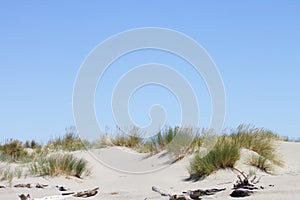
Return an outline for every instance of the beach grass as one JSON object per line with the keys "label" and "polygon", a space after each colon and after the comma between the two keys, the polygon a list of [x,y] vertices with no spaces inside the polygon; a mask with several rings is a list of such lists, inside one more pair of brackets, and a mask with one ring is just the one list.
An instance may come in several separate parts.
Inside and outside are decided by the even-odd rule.
{"label": "beach grass", "polygon": [[116,132],[111,135],[111,137],[110,137],[107,135],[103,136],[100,141],[100,143],[104,144],[104,148],[106,146],[121,146],[131,148],[136,150],[140,148],[142,144],[143,138],[142,140],[142,135],[140,132],[139,128],[138,128],[134,126],[127,130],[122,130],[121,128],[117,127]]}
{"label": "beach grass", "polygon": [[47,176],[57,176],[61,175],[74,176],[80,178],[84,175],[89,175],[90,171],[88,167],[87,161],[81,158],[76,158],[74,155],[70,154],[53,154],[51,155],[40,159],[36,162],[29,165],[29,170],[32,175]]}
{"label": "beach grass", "polygon": [[270,131],[263,128],[257,128],[247,125],[240,125],[235,132],[231,134],[228,136],[239,148],[243,148],[251,150],[259,154],[259,155],[273,163],[275,165],[279,166],[283,166],[284,164],[277,152],[276,149],[276,141],[281,140],[281,138],[277,135]]}
{"label": "beach grass", "polygon": [[[0,179],[5,180],[11,180],[15,177],[20,177],[24,175],[23,170],[16,168],[10,168],[12,163],[21,164],[24,169],[28,167],[31,174],[38,175],[36,174],[43,175],[57,176],[63,174],[78,177],[80,177],[84,174],[88,175],[90,172],[87,165],[87,161],[83,159],[79,159],[72,155],[67,153],[67,152],[85,149],[84,145],[76,133],[73,128],[68,128],[66,133],[64,136],[60,137],[50,140],[47,144],[43,146],[33,140],[24,142],[18,140],[12,139],[7,140],[4,144],[0,145],[0,162],[7,163],[8,167],[0,169]],[[24,163],[28,163],[27,167],[24,167]],[[57,152],[62,152],[59,154],[55,153]]]}
{"label": "beach grass", "polygon": [[252,155],[249,159],[247,163],[248,165],[253,166],[267,173],[273,173],[274,168],[273,167],[272,163],[266,158],[260,155]]}
{"label": "beach grass", "polygon": [[48,151],[64,150],[65,151],[74,151],[81,150],[85,149],[87,145],[85,145],[85,144],[80,138],[75,127],[71,126],[71,127],[65,129],[66,133],[62,137],[58,137],[53,139],[50,139],[44,148]]}
{"label": "beach grass", "polygon": [[147,153],[155,154],[160,152],[166,150],[173,155],[181,157],[181,155],[187,154],[191,147],[191,145],[194,141],[194,144],[198,144],[199,140],[200,139],[195,137],[197,134],[198,129],[187,127],[183,127],[175,126],[174,128],[170,127],[166,127],[159,131],[158,133],[151,137],[146,139],[143,144],[139,150],[140,152]]}
{"label": "beach grass", "polygon": [[139,150],[140,152],[149,153],[155,154],[167,149],[168,146],[173,140],[180,131],[181,131],[179,127],[173,127],[175,128],[169,127],[165,127],[153,136],[147,139]]}
{"label": "beach grass", "polygon": [[24,170],[23,166],[16,167],[12,168],[9,166],[2,166],[0,169],[0,181],[8,181],[10,184],[14,178],[18,178],[19,179],[23,177],[27,177],[27,176],[26,170]]}
{"label": "beach grass", "polygon": [[207,176],[220,169],[233,168],[235,165],[236,161],[238,161],[240,157],[239,147],[234,143],[233,143],[225,137],[221,137],[212,149],[207,153],[202,151],[198,151],[193,158],[190,163],[189,171],[191,178],[197,179],[200,178]]}
{"label": "beach grass", "polygon": [[271,173],[273,169],[273,165],[276,165],[282,167],[284,164],[276,150],[276,141],[281,139],[279,136],[268,130],[261,128],[256,128],[252,126],[248,125],[240,125],[237,129],[232,131],[228,134],[225,134],[221,136],[218,136],[218,140],[214,147],[206,154],[202,151],[198,151],[194,156],[190,163],[189,172],[192,177],[204,177],[209,175],[219,169],[228,168],[233,168],[236,162],[240,157],[240,149],[244,148],[256,152],[258,156],[250,158],[247,164],[258,168],[266,172]]}
{"label": "beach grass", "polygon": [[123,131],[119,129],[115,133],[110,136],[106,135],[101,138],[99,142],[101,147],[112,146],[121,146],[131,148],[137,150],[138,152],[149,153],[157,153],[167,149],[168,144],[171,142],[179,131],[179,127],[172,128],[170,127],[166,127],[153,136],[145,139],[143,133],[141,133],[139,129],[135,127],[133,127],[127,131]]}
{"label": "beach grass", "polygon": [[[270,131],[262,128],[258,128],[248,125],[240,125],[235,129],[220,136],[211,137],[210,130],[202,129],[201,134],[199,129],[181,127],[177,126],[173,127],[166,127],[150,138],[143,139],[139,129],[135,127],[129,130],[127,135],[119,129],[114,136],[110,136],[106,135],[98,142],[100,147],[115,146],[122,146],[134,149],[139,152],[146,153],[155,154],[162,151],[166,151],[179,160],[188,155],[195,154],[190,163],[189,170],[191,177],[202,177],[207,176],[219,169],[229,168],[233,168],[236,162],[240,157],[240,149],[244,148],[256,152],[258,156],[250,158],[246,164],[256,167],[266,172],[272,172],[273,165],[284,166],[276,150],[276,140],[282,140],[282,138]],[[87,145],[83,143],[76,131],[75,127],[66,128],[66,133],[64,136],[49,140],[47,144],[43,146],[38,144],[34,140],[25,142],[24,145],[21,141],[10,139],[0,146],[0,161],[4,162],[27,163],[31,162],[28,166],[32,175],[43,175],[56,176],[64,174],[70,176],[80,177],[84,174],[88,174],[89,172],[86,161],[73,156],[69,151],[84,150]],[[7,177],[11,174],[18,177],[19,172],[9,173],[6,169],[3,177]],[[213,144],[209,148],[207,144]],[[215,142],[208,140],[214,140]]]}
{"label": "beach grass", "polygon": [[2,145],[0,145],[0,161],[5,162],[19,162],[23,163],[25,162],[29,162],[33,159],[33,155],[27,151],[27,150],[21,141],[14,139],[9,139]]}
{"label": "beach grass", "polygon": [[141,144],[142,139],[137,135],[122,135],[120,134],[111,139],[112,144],[115,146],[122,146],[135,149],[139,148]]}

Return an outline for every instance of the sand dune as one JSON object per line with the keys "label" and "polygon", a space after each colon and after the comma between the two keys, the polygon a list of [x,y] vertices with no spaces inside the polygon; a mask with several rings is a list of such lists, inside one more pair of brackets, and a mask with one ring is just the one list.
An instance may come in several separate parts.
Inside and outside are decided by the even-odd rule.
{"label": "sand dune", "polygon": [[[27,193],[36,198],[52,195],[58,195],[61,193],[54,187],[62,185],[74,191],[78,191],[100,187],[100,193],[97,195],[89,199],[121,200],[141,200],[146,198],[149,200],[168,199],[168,197],[163,197],[151,190],[152,186],[160,187],[172,193],[180,193],[187,190],[193,189],[226,188],[226,191],[218,193],[212,196],[205,197],[202,199],[234,199],[228,195],[232,192],[231,188],[236,180],[236,174],[230,170],[221,170],[200,181],[194,182],[184,180],[189,177],[187,169],[189,161],[189,157],[183,159],[173,164],[171,159],[165,152],[152,156],[145,154],[137,153],[130,149],[118,147],[111,147],[109,148],[93,150],[89,152],[75,152],[76,156],[85,158],[92,167],[92,176],[82,178],[84,179],[60,177],[56,178],[44,177],[28,177],[25,179],[14,179],[11,185],[22,183],[37,183],[50,185],[46,189],[30,188],[15,188],[5,181],[1,181],[0,185],[4,185],[7,187],[0,190],[0,199],[10,200],[14,200],[18,199],[18,194]],[[300,197],[300,157],[297,155],[300,150],[300,143],[284,142],[280,142],[278,147],[285,163],[285,168],[277,168],[276,175],[270,175],[257,170],[257,175],[262,177],[259,186],[264,186],[265,189],[257,191],[252,196],[245,198],[258,200],[263,199],[296,199]],[[238,168],[247,172],[250,169],[240,161],[237,165]],[[79,198],[71,197],[67,199],[77,199]],[[274,187],[268,186],[273,184]]]}

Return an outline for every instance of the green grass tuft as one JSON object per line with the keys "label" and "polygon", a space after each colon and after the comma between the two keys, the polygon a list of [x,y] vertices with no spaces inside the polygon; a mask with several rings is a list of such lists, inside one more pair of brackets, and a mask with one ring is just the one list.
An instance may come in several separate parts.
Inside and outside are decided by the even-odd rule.
{"label": "green grass tuft", "polygon": [[183,134],[183,129],[177,126],[173,128],[169,127],[166,127],[158,132],[157,134],[146,140],[142,146],[139,150],[139,151],[147,153],[157,153],[167,149],[169,144],[173,141],[177,134],[180,133],[182,136]]}
{"label": "green grass tuft", "polygon": [[247,164],[248,164],[257,168],[267,173],[272,173],[273,171],[273,166],[271,162],[266,158],[260,155],[253,155],[249,160]]}
{"label": "green grass tuft", "polygon": [[83,175],[88,175],[90,172],[87,165],[87,161],[86,160],[77,158],[71,154],[54,154],[43,158],[42,158],[35,163],[29,165],[29,170],[31,174],[35,175],[39,175],[43,176],[47,175],[52,176],[57,176],[61,175],[74,176],[79,178]]}
{"label": "green grass tuft", "polygon": [[237,131],[228,136],[239,148],[245,148],[254,151],[274,164],[279,166],[283,166],[283,163],[281,159],[280,159],[276,150],[276,146],[275,142],[281,138],[277,135],[268,130],[262,128],[258,128],[252,127],[248,125],[240,125],[237,129]]}
{"label": "green grass tuft", "polygon": [[18,179],[22,178],[22,176],[26,177],[27,176],[24,172],[24,170],[21,166],[19,167],[12,168],[9,166],[5,166],[7,167],[1,167],[0,170],[0,181],[8,181],[10,184],[14,178],[17,177]]}
{"label": "green grass tuft", "polygon": [[205,155],[202,154],[204,153],[199,151],[196,155],[195,155],[190,164],[189,172],[192,178],[202,178],[211,174],[216,171],[220,169],[231,168],[233,168],[237,160],[239,160],[240,156],[239,147],[234,143],[224,137],[218,139],[218,141],[216,145]]}

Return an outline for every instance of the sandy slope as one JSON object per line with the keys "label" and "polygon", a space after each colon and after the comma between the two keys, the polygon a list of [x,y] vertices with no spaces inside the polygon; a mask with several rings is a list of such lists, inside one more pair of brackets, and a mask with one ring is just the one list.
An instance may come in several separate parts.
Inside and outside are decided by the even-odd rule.
{"label": "sandy slope", "polygon": [[[145,154],[139,154],[129,149],[116,147],[106,149],[94,150],[90,152],[76,152],[77,156],[85,158],[89,162],[92,167],[92,175],[81,180],[74,178],[68,179],[64,177],[56,178],[45,178],[41,177],[22,179],[14,179],[13,184],[20,183],[35,183],[48,184],[52,186],[58,185],[62,185],[76,191],[87,189],[91,189],[100,186],[100,193],[96,196],[89,199],[122,200],[130,199],[133,200],[142,200],[146,198],[150,200],[169,199],[151,191],[151,187],[155,185],[169,191],[178,193],[190,189],[226,188],[227,190],[212,196],[202,198],[205,199],[234,199],[229,196],[233,184],[236,180],[236,174],[229,170],[220,171],[208,177],[204,180],[196,182],[184,181],[189,176],[187,169],[190,158],[185,158],[177,163],[172,164],[168,156],[163,153],[149,157]],[[280,152],[285,162],[285,169],[277,169],[277,175],[270,175],[259,172],[257,173],[262,177],[259,184],[266,188],[245,199],[253,199],[257,200],[264,199],[296,199],[300,197],[300,156],[298,156],[300,149],[300,143],[291,143],[281,142],[279,145]],[[18,189],[9,187],[4,189],[0,189],[0,199],[10,200],[14,200],[18,199],[17,195],[21,193],[29,193],[34,197],[39,197],[60,194],[55,188],[39,189]],[[124,171],[134,172],[137,174],[120,172],[107,166],[103,166],[102,161],[114,168]],[[237,167],[247,171],[247,167],[240,162]],[[8,186],[8,183],[1,181],[0,185],[4,185]],[[101,159],[101,162],[94,157]],[[268,185],[275,185],[273,188]],[[149,173],[144,173],[147,170]]]}

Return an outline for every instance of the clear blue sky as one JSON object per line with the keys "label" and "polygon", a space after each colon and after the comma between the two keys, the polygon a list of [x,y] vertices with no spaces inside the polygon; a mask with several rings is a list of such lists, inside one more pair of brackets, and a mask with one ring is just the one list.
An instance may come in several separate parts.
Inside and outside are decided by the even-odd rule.
{"label": "clear blue sky", "polygon": [[[0,89],[1,93],[0,104],[0,142],[5,138],[32,139],[39,141],[47,141],[49,137],[64,134],[64,128],[74,124],[72,112],[72,101],[73,85],[80,65],[91,50],[98,44],[110,36],[129,29],[150,26],[173,29],[188,35],[193,38],[206,49],[218,67],[225,85],[227,98],[227,109],[225,127],[235,127],[241,123],[248,123],[268,128],[282,135],[293,137],[300,137],[300,77],[300,3],[296,1],[155,1],[149,1],[84,1],[1,1],[0,6]],[[210,112],[209,97],[202,80],[196,80],[180,59],[158,52],[144,51],[120,60],[107,73],[103,84],[98,87],[96,98],[96,107],[98,119],[103,126],[113,126],[108,99],[110,85],[123,71],[117,65],[127,65],[127,69],[150,61],[167,63],[186,75],[193,86],[197,89],[203,126],[208,124]],[[130,108],[133,119],[142,124],[147,123],[147,108],[154,103],[166,104],[166,108],[170,113],[169,125],[176,124],[178,111],[176,99],[162,88],[152,86],[143,88],[133,96]]]}

